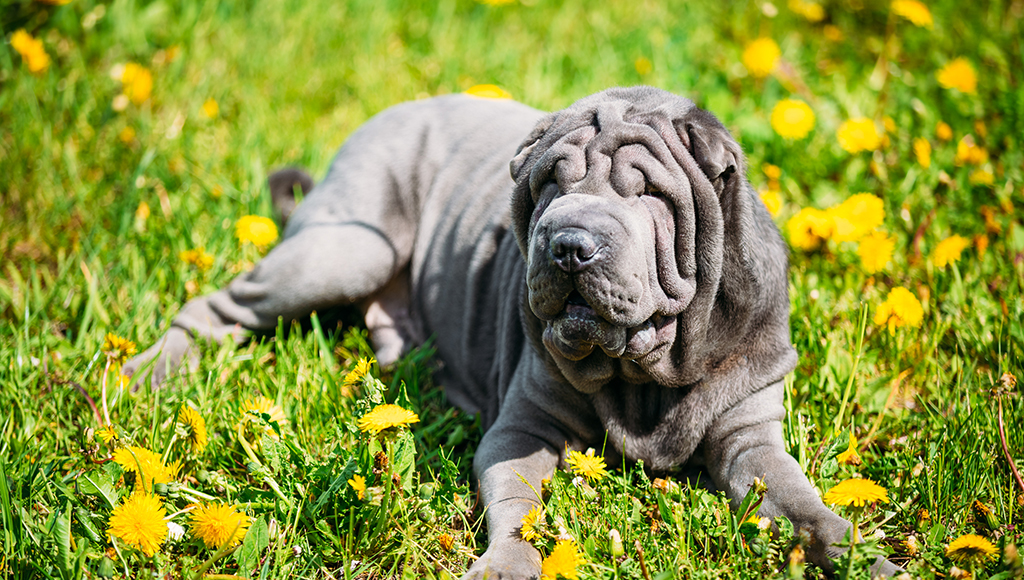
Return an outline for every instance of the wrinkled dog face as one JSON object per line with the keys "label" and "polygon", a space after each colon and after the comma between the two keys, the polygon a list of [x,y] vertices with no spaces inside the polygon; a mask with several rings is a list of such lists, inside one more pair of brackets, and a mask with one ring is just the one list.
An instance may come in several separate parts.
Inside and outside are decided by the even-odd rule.
{"label": "wrinkled dog face", "polygon": [[664,385],[686,384],[688,378],[681,364],[688,353],[688,309],[699,302],[705,303],[693,311],[706,317],[721,270],[723,223],[721,201],[743,183],[742,155],[738,145],[715,118],[686,99],[654,89],[613,89],[587,98],[541,121],[511,164],[516,186],[513,198],[513,228],[528,265],[528,307],[537,318],[543,344],[565,376],[581,391],[593,392],[615,377],[635,383],[654,381]]}

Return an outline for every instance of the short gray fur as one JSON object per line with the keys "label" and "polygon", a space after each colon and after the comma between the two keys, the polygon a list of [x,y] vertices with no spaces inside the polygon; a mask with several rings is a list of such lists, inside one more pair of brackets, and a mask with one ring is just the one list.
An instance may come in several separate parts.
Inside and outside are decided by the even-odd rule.
{"label": "short gray fur", "polygon": [[[701,466],[734,503],[740,502],[757,476],[769,486],[760,514],[786,517],[812,535],[809,558],[827,569],[850,524],[826,508],[783,444],[783,377],[794,368],[798,356],[789,342],[786,246],[746,178],[745,159],[738,144],[716,118],[687,99],[650,87],[608,89],[549,115],[514,102],[455,95],[402,104],[380,113],[355,132],[340,150],[327,175],[291,213],[282,241],[254,268],[219,291],[187,302],[163,339],[125,366],[126,373],[148,368],[155,388],[177,367],[196,363],[193,339],[243,341],[248,330],[266,329],[342,303],[362,306],[380,364],[387,364],[431,335],[443,366],[437,379],[453,404],[481,416],[487,430],[474,459],[491,543],[464,578],[535,578],[540,574],[540,553],[517,535],[521,519],[538,501],[534,493],[570,450],[600,449],[607,439],[607,461],[640,460],[657,473]],[[881,559],[875,568],[888,576],[900,569]],[[300,175],[277,176],[279,183],[304,185]]]}

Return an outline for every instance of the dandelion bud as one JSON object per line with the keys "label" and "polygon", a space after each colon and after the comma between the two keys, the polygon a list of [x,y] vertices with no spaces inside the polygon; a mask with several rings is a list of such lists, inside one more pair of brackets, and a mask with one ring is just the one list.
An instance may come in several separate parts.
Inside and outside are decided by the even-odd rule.
{"label": "dandelion bud", "polygon": [[915,535],[909,535],[904,542],[904,547],[908,555],[912,557],[918,554],[920,550],[920,545]]}
{"label": "dandelion bud", "polygon": [[621,536],[617,529],[612,528],[609,532],[609,546],[611,554],[615,558],[621,558],[624,554],[624,549]]}
{"label": "dandelion bud", "polygon": [[799,580],[804,578],[804,571],[805,553],[801,545],[797,544],[793,549],[790,554],[787,566],[787,577],[793,580]]}
{"label": "dandelion bud", "polygon": [[168,538],[174,541],[179,541],[184,537],[185,533],[185,529],[180,525],[172,521],[168,521],[167,523],[168,533]]}
{"label": "dandelion bud", "polygon": [[269,539],[273,542],[279,537],[280,533],[280,528],[279,524],[275,518],[270,518],[268,526],[268,535]]}
{"label": "dandelion bud", "polygon": [[300,557],[303,552],[303,548],[299,545],[293,545],[292,548],[292,553],[293,557]]}
{"label": "dandelion bud", "polygon": [[163,496],[168,495],[169,487],[166,483],[155,483],[153,486],[153,491],[156,495]]}
{"label": "dandelion bud", "polygon": [[949,577],[955,580],[971,580],[973,576],[970,571],[962,569],[954,565],[950,570]]}
{"label": "dandelion bud", "polygon": [[418,491],[419,496],[421,500],[425,501],[429,501],[432,497],[434,493],[434,485],[429,483],[425,483],[420,485]]}
{"label": "dandelion bud", "polygon": [[764,494],[767,490],[767,486],[761,478],[754,477],[753,488],[756,494],[760,495]]}
{"label": "dandelion bud", "polygon": [[1022,558],[1016,545],[1012,543],[1009,543],[1005,545],[1003,557],[1005,564],[1010,568],[1016,571],[1019,578],[1020,572],[1024,566],[1022,563]]}
{"label": "dandelion bud", "polygon": [[97,571],[97,575],[102,578],[112,578],[115,572],[114,562],[108,557],[104,556],[101,560]]}

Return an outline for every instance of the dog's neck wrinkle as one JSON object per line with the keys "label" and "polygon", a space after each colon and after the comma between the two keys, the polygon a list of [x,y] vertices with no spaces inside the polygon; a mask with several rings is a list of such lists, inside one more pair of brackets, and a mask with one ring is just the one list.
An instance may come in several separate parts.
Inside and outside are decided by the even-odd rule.
{"label": "dog's neck wrinkle", "polygon": [[685,398],[689,390],[662,386],[656,383],[635,385],[614,381],[592,396],[596,412],[608,433],[608,441],[630,461],[643,460],[647,466],[660,466],[666,462],[663,456],[665,450],[656,437],[652,437],[657,429]]}

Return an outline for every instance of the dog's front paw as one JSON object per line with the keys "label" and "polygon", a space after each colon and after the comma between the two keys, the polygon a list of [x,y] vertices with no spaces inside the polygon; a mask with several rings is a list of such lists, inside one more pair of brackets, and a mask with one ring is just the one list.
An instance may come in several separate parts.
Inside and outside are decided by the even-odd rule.
{"label": "dog's front paw", "polygon": [[199,357],[195,344],[186,330],[173,326],[158,342],[126,363],[122,370],[122,374],[131,377],[132,391],[136,390],[142,383],[142,375],[136,376],[140,369],[149,368],[151,372],[151,387],[155,389],[160,387],[171,373],[183,367],[189,370],[194,370],[198,367]]}
{"label": "dog's front paw", "polygon": [[467,572],[461,580],[535,580],[540,577],[541,567],[541,557],[537,549],[525,541],[513,539],[505,542],[497,543],[492,542],[487,550]]}

